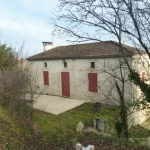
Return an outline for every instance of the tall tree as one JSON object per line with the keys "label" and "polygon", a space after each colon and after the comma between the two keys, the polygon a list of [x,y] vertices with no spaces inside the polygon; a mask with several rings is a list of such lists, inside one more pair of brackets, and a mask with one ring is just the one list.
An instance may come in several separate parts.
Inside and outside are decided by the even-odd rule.
{"label": "tall tree", "polygon": [[0,47],[0,70],[5,71],[3,70],[8,70],[12,69],[12,68],[15,64],[16,63],[15,56],[13,53],[12,48],[9,47],[5,44],[1,44]]}

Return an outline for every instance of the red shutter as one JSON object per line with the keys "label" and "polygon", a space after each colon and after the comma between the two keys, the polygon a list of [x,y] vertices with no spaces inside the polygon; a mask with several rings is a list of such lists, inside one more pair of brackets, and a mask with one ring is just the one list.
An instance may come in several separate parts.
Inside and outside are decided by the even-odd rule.
{"label": "red shutter", "polygon": [[88,74],[89,82],[89,91],[92,92],[98,92],[97,81],[97,73],[90,73]]}
{"label": "red shutter", "polygon": [[43,73],[44,85],[49,85],[49,72],[47,71],[43,71]]}
{"label": "red shutter", "polygon": [[142,72],[142,81],[145,82],[146,74],[145,72]]}

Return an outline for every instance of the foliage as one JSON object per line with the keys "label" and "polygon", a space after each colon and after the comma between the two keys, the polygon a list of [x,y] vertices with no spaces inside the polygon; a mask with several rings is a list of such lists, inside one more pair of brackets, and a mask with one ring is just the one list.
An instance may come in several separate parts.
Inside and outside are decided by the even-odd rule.
{"label": "foliage", "polygon": [[118,137],[120,137],[123,129],[123,123],[120,121],[116,121],[115,126],[115,128],[118,134]]}
{"label": "foliage", "polygon": [[139,73],[137,71],[133,70],[132,71],[129,75],[129,80],[133,82],[134,84],[140,88],[144,95],[143,100],[143,101],[138,102],[143,105],[147,104],[146,103],[146,102],[150,102],[150,85],[143,81],[142,80],[140,77]]}
{"label": "foliage", "polygon": [[130,131],[130,137],[135,138],[140,138],[138,137],[142,138],[146,138],[150,136],[150,130],[148,130],[145,128],[139,125],[135,126],[132,126],[129,131]]}
{"label": "foliage", "polygon": [[[41,127],[43,132],[46,136],[50,136],[50,134],[48,133],[55,134],[58,132],[64,133],[65,134],[71,127],[71,131],[68,132],[76,131],[76,127],[79,122],[80,122],[81,120],[85,127],[89,127],[93,126],[94,117],[97,116],[101,118],[105,118],[107,125],[109,125],[109,129],[107,128],[108,131],[105,132],[111,132],[110,129],[114,129],[114,125],[116,118],[117,120],[118,115],[117,113],[119,108],[117,106],[107,107],[103,107],[101,111],[101,112],[92,112],[93,104],[89,103],[87,103],[78,108],[76,108],[66,113],[61,114],[57,116],[56,116],[49,114],[43,113],[39,111],[36,110],[36,111],[33,118],[34,118],[34,121],[38,123]],[[114,133],[113,131],[112,134]],[[49,128],[50,127],[52,128]]]}
{"label": "foliage", "polygon": [[[103,150],[112,150],[116,149],[121,150],[137,150],[141,149],[145,150],[149,148],[143,146],[139,146],[139,143],[129,142],[125,140],[114,137],[103,137],[94,133],[80,133],[76,132],[76,123],[81,119],[85,125],[92,125],[93,120],[93,116],[101,114],[91,112],[92,104],[84,104],[84,105],[65,113],[58,116],[50,115],[52,114],[47,114],[43,112],[37,111],[34,112],[34,118],[33,122],[29,126],[25,126],[20,120],[16,119],[11,119],[11,122],[4,120],[5,116],[9,117],[11,116],[7,111],[2,108],[0,109],[3,114],[1,119],[1,112],[0,115],[0,149],[9,149],[32,150],[60,150],[58,149],[67,150],[73,150],[74,146],[77,142],[81,143],[85,146],[90,144],[94,144],[96,150],[102,149]],[[113,107],[109,109],[107,107],[102,109],[101,117],[113,118],[114,111],[118,109]],[[135,128],[134,132],[139,132]]]}
{"label": "foliage", "polygon": [[28,79],[23,71],[16,67],[16,68],[10,71],[0,72],[0,85],[1,83],[0,92],[0,105],[5,107],[14,114],[21,118],[25,117],[26,115],[26,118],[31,116],[28,114],[30,113],[31,107],[30,107],[27,105],[26,105],[28,102],[24,100],[23,101],[25,92],[26,84]]}
{"label": "foliage", "polygon": [[[0,88],[0,104],[1,106],[5,106],[11,113],[23,119],[24,117],[27,118],[31,118],[30,112],[32,111],[32,107],[28,107],[30,106],[26,105],[27,103],[29,104],[31,103],[24,100],[25,98],[26,89],[29,81],[29,77],[28,74],[24,68],[25,67],[22,61],[23,60],[25,59],[19,57],[19,53],[18,51],[18,55],[13,48],[9,47],[5,44],[0,44]],[[22,46],[19,50],[21,51],[23,47]]]}
{"label": "foliage", "polygon": [[4,107],[3,109],[0,105],[0,116],[3,121],[6,121],[10,123],[12,122],[12,119],[9,114],[7,110],[6,111]]}
{"label": "foliage", "polygon": [[4,70],[2,71],[7,70],[12,70],[12,69],[16,62],[15,57],[15,55],[14,55],[11,47],[7,47],[7,45],[6,44],[2,44],[1,46],[0,44],[0,70]]}

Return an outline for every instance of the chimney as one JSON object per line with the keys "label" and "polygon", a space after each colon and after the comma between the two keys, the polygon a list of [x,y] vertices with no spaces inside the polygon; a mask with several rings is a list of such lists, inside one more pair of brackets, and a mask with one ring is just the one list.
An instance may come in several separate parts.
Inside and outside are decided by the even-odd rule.
{"label": "chimney", "polygon": [[44,47],[44,52],[48,50],[52,49],[53,45],[53,42],[42,42]]}

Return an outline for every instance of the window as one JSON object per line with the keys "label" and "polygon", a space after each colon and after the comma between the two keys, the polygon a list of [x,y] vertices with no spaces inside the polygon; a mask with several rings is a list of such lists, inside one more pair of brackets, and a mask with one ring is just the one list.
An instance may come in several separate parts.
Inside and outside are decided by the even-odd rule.
{"label": "window", "polygon": [[67,68],[67,62],[64,62],[64,68]]}
{"label": "window", "polygon": [[91,68],[95,68],[95,62],[91,62]]}
{"label": "window", "polygon": [[49,72],[47,71],[43,71],[43,75],[44,85],[49,85]]}
{"label": "window", "polygon": [[44,66],[47,67],[47,63],[45,61]]}
{"label": "window", "polygon": [[89,91],[92,92],[98,92],[97,81],[97,73],[90,73],[88,74],[89,84]]}

